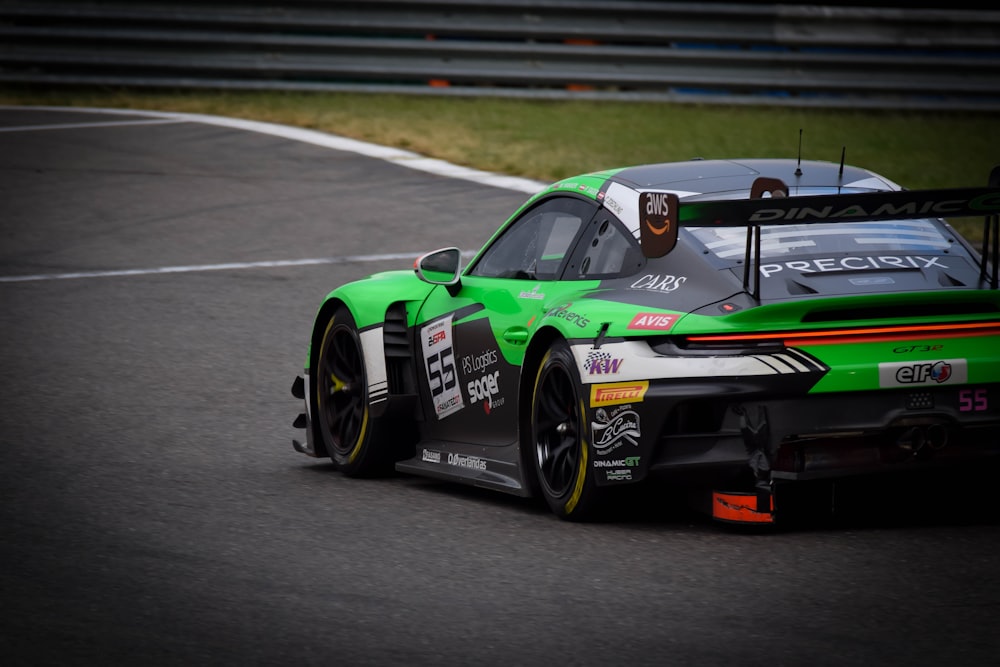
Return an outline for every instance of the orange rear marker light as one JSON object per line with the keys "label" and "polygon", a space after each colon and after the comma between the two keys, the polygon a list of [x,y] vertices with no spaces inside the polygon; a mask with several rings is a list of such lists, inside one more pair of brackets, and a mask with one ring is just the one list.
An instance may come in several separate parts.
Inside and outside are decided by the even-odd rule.
{"label": "orange rear marker light", "polygon": [[908,325],[817,331],[778,332],[719,335],[691,335],[686,338],[692,342],[744,342],[770,340],[774,341],[781,340],[788,344],[818,344],[852,342],[872,342],[882,340],[893,340],[932,335],[936,337],[945,338],[991,335],[1000,335],[1000,323],[992,322],[976,322],[929,325]]}

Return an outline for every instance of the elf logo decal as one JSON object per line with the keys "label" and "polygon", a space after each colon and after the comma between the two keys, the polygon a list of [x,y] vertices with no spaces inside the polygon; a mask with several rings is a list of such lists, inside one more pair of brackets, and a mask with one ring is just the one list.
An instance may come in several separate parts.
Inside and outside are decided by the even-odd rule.
{"label": "elf logo decal", "polygon": [[937,362],[933,364],[923,364],[910,367],[904,367],[897,370],[896,375],[896,380],[900,383],[911,384],[932,381],[940,384],[947,381],[952,375],[952,366],[945,362]]}
{"label": "elf logo decal", "polygon": [[940,262],[941,257],[935,256],[873,256],[859,257],[855,256],[839,258],[823,258],[808,260],[790,261],[782,263],[760,265],[760,273],[766,277],[786,269],[803,273],[820,273],[824,272],[899,269],[926,269],[932,266],[943,269],[950,268]]}
{"label": "elf logo decal", "polygon": [[643,289],[664,292],[671,292],[679,288],[688,278],[664,274],[647,274],[633,282],[630,286],[631,289]]}
{"label": "elf logo decal", "polygon": [[591,385],[590,407],[608,406],[629,403],[642,402],[650,384],[647,380],[638,382],[623,382]]}
{"label": "elf logo decal", "polygon": [[966,359],[949,359],[926,362],[909,362],[879,363],[879,379],[881,387],[891,387],[921,385],[961,384],[967,383],[968,370]]}
{"label": "elf logo decal", "polygon": [[592,349],[588,353],[584,363],[584,372],[591,375],[612,374],[617,374],[623,362],[621,358],[613,358],[610,353]]}
{"label": "elf logo decal", "polygon": [[664,331],[669,330],[677,319],[676,315],[653,313],[637,313],[633,318],[626,329],[635,330],[659,330]]}
{"label": "elf logo decal", "polygon": [[594,445],[596,454],[603,456],[611,452],[626,443],[638,447],[638,440],[641,436],[639,417],[630,404],[615,408],[610,412],[600,407],[595,414],[595,420],[591,424],[594,437]]}

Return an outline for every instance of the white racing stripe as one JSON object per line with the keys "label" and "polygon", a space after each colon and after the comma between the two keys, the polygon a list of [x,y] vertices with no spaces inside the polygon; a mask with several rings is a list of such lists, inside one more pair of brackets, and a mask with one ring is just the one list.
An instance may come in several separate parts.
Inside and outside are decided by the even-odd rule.
{"label": "white racing stripe", "polygon": [[[35,131],[39,130],[191,122],[226,127],[265,134],[380,159],[402,166],[446,177],[467,180],[488,186],[534,194],[549,184],[536,181],[470,169],[408,151],[365,142],[317,131],[263,122],[201,114],[79,107],[15,106],[0,106],[0,110],[74,111],[115,115],[145,116],[151,120],[41,125],[0,128],[0,131]],[[17,276],[0,276],[0,283],[145,275],[239,269],[266,268],[416,258],[413,253],[405,253],[257,262],[201,265]]]}

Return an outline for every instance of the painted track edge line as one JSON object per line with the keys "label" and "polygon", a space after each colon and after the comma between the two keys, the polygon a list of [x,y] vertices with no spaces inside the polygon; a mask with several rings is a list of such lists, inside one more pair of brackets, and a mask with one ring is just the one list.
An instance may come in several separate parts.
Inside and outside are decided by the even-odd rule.
{"label": "painted track edge line", "polygon": [[225,127],[264,134],[379,159],[401,166],[440,176],[469,181],[488,186],[534,195],[549,184],[538,181],[468,168],[425,156],[417,153],[353,139],[329,133],[273,123],[204,114],[142,110],[86,107],[0,105],[1,110],[26,109],[57,111],[74,111],[120,115],[134,115],[178,120]]}

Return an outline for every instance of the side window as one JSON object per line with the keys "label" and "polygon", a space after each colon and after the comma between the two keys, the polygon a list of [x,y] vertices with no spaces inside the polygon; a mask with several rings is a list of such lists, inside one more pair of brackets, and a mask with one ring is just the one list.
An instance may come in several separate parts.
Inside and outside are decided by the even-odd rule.
{"label": "side window", "polygon": [[577,260],[572,263],[573,269],[564,278],[578,280],[611,278],[631,274],[639,270],[644,264],[644,259],[640,248],[632,235],[627,232],[623,225],[604,210],[591,221],[580,242],[580,246],[576,253]]}
{"label": "side window", "polygon": [[597,205],[581,199],[566,197],[554,197],[546,200],[526,212],[509,226],[492,244],[469,271],[469,275],[492,277],[537,280],[553,280],[559,277],[568,255],[583,224],[590,219]]}

